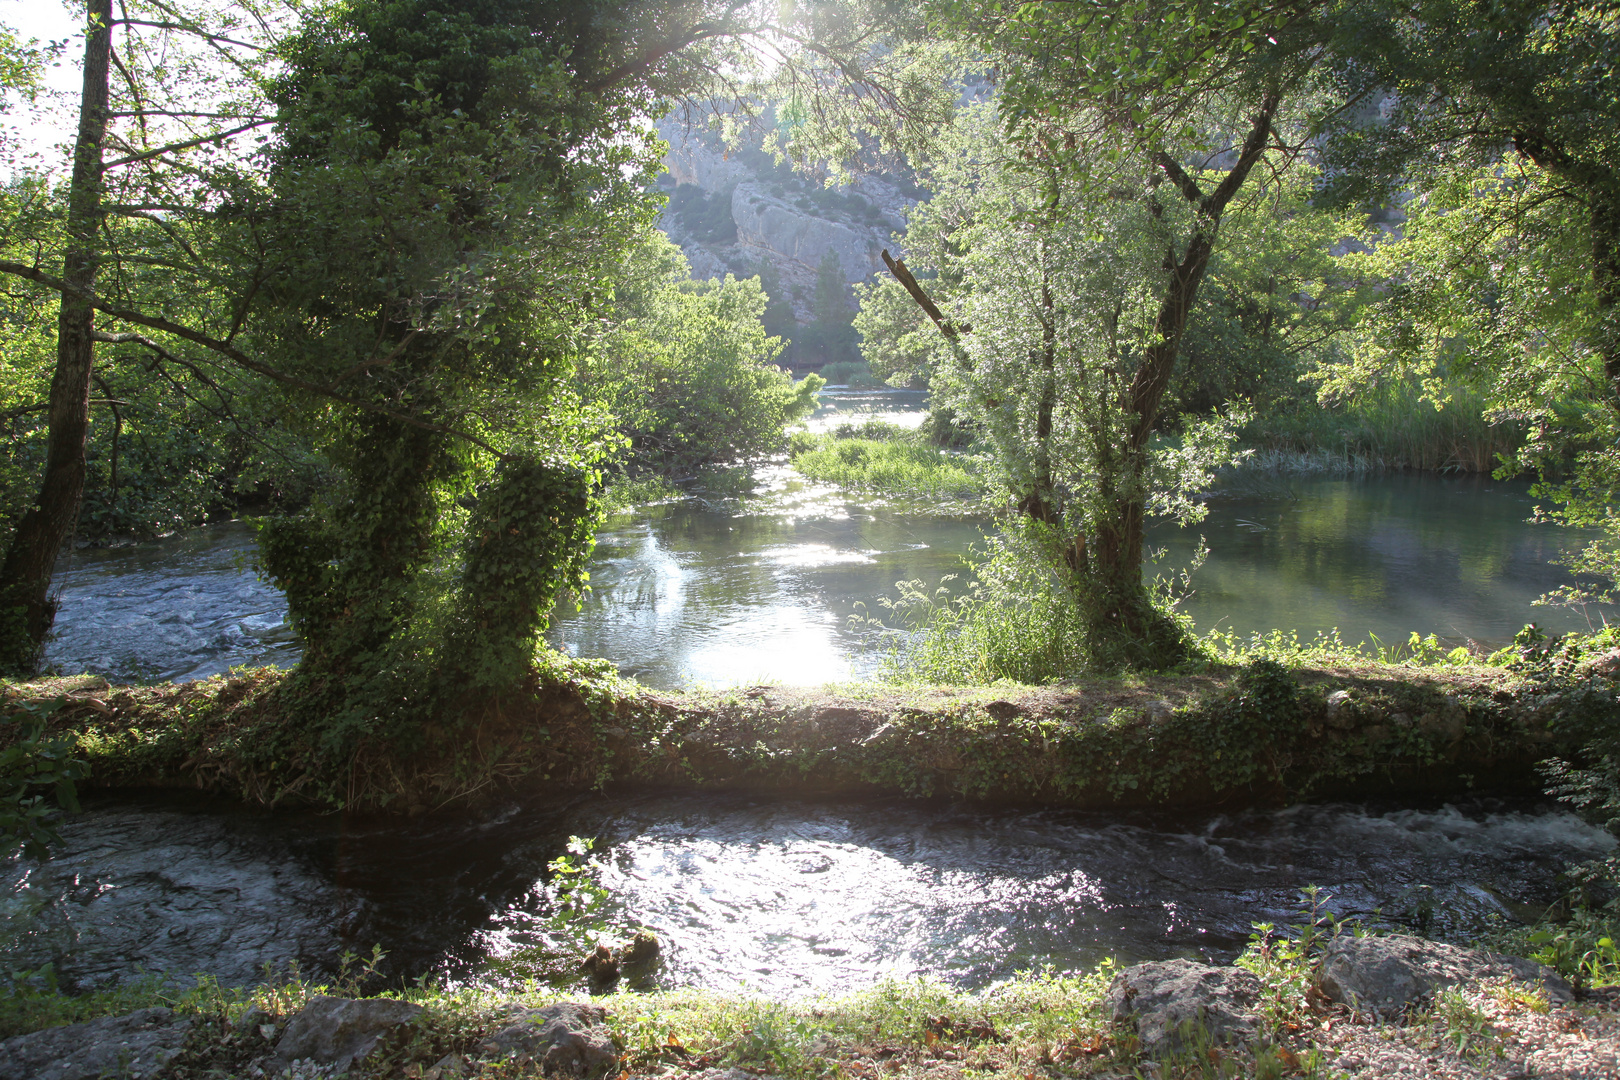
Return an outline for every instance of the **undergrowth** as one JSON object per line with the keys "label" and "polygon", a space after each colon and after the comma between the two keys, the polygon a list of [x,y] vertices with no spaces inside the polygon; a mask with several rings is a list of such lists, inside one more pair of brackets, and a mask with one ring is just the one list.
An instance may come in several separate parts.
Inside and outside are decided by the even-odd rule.
{"label": "undergrowth", "polygon": [[845,425],[828,434],[799,433],[793,437],[790,448],[793,468],[811,480],[888,494],[938,498],[968,499],[978,497],[984,490],[978,459],[949,451],[930,443],[922,434],[877,421],[858,426]]}

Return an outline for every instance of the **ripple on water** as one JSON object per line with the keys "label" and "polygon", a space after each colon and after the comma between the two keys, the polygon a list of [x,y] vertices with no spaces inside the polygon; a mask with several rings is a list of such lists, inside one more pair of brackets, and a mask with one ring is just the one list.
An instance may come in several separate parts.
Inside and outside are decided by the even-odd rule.
{"label": "ripple on water", "polygon": [[1044,964],[1074,970],[1111,955],[1130,960],[1175,956],[1228,958],[1245,944],[1253,920],[1284,924],[1297,917],[1300,888],[1315,883],[1334,895],[1339,913],[1398,920],[1425,897],[1435,908],[1434,933],[1464,941],[1494,920],[1522,918],[1556,897],[1556,875],[1566,862],[1610,851],[1614,840],[1566,812],[1527,802],[1422,808],[1327,805],[1223,815],[1119,814],[981,809],[956,803],[895,800],[825,802],[708,795],[658,795],[629,800],[599,796],[573,806],[517,806],[494,818],[393,822],[216,811],[181,800],[106,801],[66,823],[67,848],[42,868],[20,860],[6,865],[7,884],[49,902],[39,927],[12,944],[6,960],[29,967],[51,958],[75,988],[105,985],[140,967],[183,981],[202,970],[230,982],[251,982],[266,962],[329,973],[340,950],[384,946],[393,977],[433,972],[455,981],[477,981],[490,961],[525,943],[535,916],[544,915],[545,869],[573,834],[596,837],[616,918],[654,928],[668,946],[662,984],[728,989],[743,984],[777,996],[850,990],[889,976],[931,975],[974,988]]}

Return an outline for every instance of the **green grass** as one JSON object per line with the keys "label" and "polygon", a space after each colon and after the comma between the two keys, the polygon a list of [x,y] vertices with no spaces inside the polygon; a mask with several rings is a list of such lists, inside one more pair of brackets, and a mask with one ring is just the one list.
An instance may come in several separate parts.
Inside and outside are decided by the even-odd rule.
{"label": "green grass", "polygon": [[792,466],[808,479],[887,494],[960,499],[977,497],[983,490],[978,460],[929,445],[919,434],[881,424],[870,424],[822,435],[800,434],[794,437],[792,448]]}

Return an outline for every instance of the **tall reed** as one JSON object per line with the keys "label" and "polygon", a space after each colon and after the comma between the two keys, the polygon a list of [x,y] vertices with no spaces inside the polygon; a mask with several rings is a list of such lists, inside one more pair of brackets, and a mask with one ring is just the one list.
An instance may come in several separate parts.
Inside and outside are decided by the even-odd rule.
{"label": "tall reed", "polygon": [[1382,387],[1335,409],[1308,402],[1293,410],[1261,416],[1249,426],[1245,440],[1255,451],[1244,468],[1261,470],[1354,475],[1397,469],[1469,473],[1491,472],[1503,457],[1519,448],[1527,434],[1523,424],[1512,421],[1492,423],[1486,417],[1488,402],[1485,393],[1463,384],[1449,388],[1451,399],[1440,408],[1422,398],[1420,388],[1409,383]]}

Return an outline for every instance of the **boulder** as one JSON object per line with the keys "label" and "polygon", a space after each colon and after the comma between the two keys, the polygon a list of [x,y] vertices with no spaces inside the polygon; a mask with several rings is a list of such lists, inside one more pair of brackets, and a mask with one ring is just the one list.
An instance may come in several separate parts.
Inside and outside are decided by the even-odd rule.
{"label": "boulder", "polygon": [[650,963],[660,956],[662,949],[661,942],[655,934],[648,930],[643,929],[636,932],[631,942],[619,950],[619,957],[622,965],[641,965]]}
{"label": "boulder", "polygon": [[1504,976],[1541,986],[1553,1003],[1573,1000],[1572,987],[1548,968],[1528,960],[1465,948],[1405,935],[1375,937],[1340,937],[1329,946],[1324,958],[1319,984],[1330,999],[1388,1016],[1425,1001],[1440,990],[1457,984]]}
{"label": "boulder", "polygon": [[1144,1054],[1154,1055],[1180,1048],[1187,1029],[1201,1024],[1213,1042],[1236,1042],[1254,1038],[1258,1029],[1257,1007],[1262,987],[1257,977],[1241,968],[1211,966],[1184,959],[1139,964],[1116,974],[1105,1001],[1114,1021],[1134,1021]]}
{"label": "boulder", "polygon": [[270,1073],[286,1067],[295,1061],[308,1060],[319,1065],[347,1069],[370,1053],[384,1036],[411,1022],[423,1011],[421,1006],[391,999],[346,999],[320,995],[311,999],[287,1025],[276,1045]]}
{"label": "boulder", "polygon": [[0,1080],[101,1080],[105,1077],[129,1080],[156,1075],[181,1047],[192,1026],[192,1020],[176,1017],[170,1009],[158,1007],[138,1010],[129,1014],[47,1029],[0,1042]]}
{"label": "boulder", "polygon": [[483,1060],[515,1059],[539,1064],[543,1072],[585,1076],[598,1074],[618,1065],[618,1053],[605,1026],[606,1012],[601,1007],[574,1003],[562,1003],[541,1008],[529,1008],[517,1005],[509,1006],[504,1024],[478,1046],[475,1056]]}

